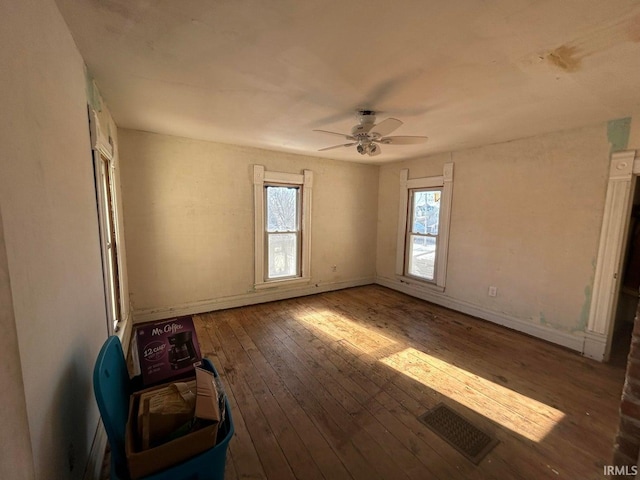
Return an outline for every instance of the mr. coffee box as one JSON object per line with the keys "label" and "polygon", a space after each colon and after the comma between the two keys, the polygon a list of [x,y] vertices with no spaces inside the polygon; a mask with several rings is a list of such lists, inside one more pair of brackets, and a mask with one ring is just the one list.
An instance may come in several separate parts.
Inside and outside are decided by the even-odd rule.
{"label": "mr. coffee box", "polygon": [[135,349],[137,355],[144,386],[157,384],[168,380],[193,374],[195,366],[201,366],[201,355],[191,315],[161,321],[142,324],[136,328],[135,340],[137,345]]}

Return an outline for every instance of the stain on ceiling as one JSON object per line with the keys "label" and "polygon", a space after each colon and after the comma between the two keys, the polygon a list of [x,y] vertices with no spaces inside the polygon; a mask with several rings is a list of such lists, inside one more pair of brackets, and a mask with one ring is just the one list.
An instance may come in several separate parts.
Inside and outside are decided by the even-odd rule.
{"label": "stain on ceiling", "polygon": [[[348,161],[380,163],[489,144],[626,117],[640,110],[640,3],[636,0],[449,0],[388,1],[211,0],[56,0],[87,65],[120,127]],[[430,137],[425,144],[381,145],[382,154],[372,157],[359,155],[354,146],[318,152],[322,148],[350,141],[312,130],[317,129],[349,134],[359,109],[375,110],[378,122],[391,117],[405,122],[392,135]]]}

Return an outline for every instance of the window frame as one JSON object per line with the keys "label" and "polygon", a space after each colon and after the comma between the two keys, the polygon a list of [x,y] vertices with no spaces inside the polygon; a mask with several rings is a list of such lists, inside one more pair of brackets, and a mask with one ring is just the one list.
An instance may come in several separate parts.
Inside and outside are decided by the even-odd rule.
{"label": "window frame", "polygon": [[115,174],[117,155],[111,137],[106,135],[102,129],[96,112],[90,109],[90,129],[94,169],[94,176],[100,240],[107,321],[107,330],[109,335],[120,334],[124,329],[126,321],[123,317],[125,310],[123,295],[123,268],[120,248],[121,230],[118,217],[117,207],[120,203],[115,186]]}
{"label": "window frame", "polygon": [[[254,214],[255,218],[254,233],[255,244],[254,253],[255,272],[254,289],[272,288],[310,282],[311,278],[310,266],[311,258],[311,204],[313,184],[313,172],[305,169],[302,174],[267,171],[263,165],[254,165],[253,173],[254,195]],[[299,188],[298,194],[300,199],[298,205],[299,227],[299,262],[298,275],[281,278],[268,279],[268,262],[266,220],[266,186],[286,186]]]}
{"label": "window frame", "polygon": [[[265,282],[269,282],[286,280],[300,278],[302,265],[301,257],[302,249],[302,193],[302,186],[298,184],[286,184],[271,182],[265,182],[263,186],[265,226],[264,231],[264,271]],[[292,188],[296,189],[296,210],[295,214],[296,218],[296,226],[295,230],[289,231],[284,231],[270,232],[268,228],[268,218],[267,211],[268,207],[267,194],[268,187]],[[296,234],[296,273],[293,275],[289,275],[271,278],[269,276],[269,240],[270,236],[276,234]]]}
{"label": "window frame", "polygon": [[[436,191],[440,192],[442,202],[443,187],[427,187],[425,188],[412,188],[408,189],[408,207],[406,227],[405,248],[404,275],[422,281],[430,283],[435,283],[438,275],[437,268],[438,270],[437,260],[440,249],[440,240],[441,236],[439,231],[440,225],[440,217],[438,220],[438,234],[413,232],[413,216],[415,205],[415,194],[419,192],[431,192]],[[429,279],[418,275],[412,274],[409,271],[411,257],[410,254],[412,237],[435,238],[436,244],[436,260],[434,264],[434,270],[433,279]]]}
{"label": "window frame", "polygon": [[[446,163],[443,168],[443,176],[424,177],[409,179],[409,169],[400,170],[400,194],[396,256],[396,276],[402,281],[409,283],[414,282],[439,291],[444,291],[446,283],[448,248],[453,182],[453,163]],[[412,212],[412,191],[438,189],[442,190],[440,205],[438,233],[436,244],[436,257],[434,267],[434,279],[430,280],[417,276],[408,274],[408,260],[410,233],[410,216]]]}

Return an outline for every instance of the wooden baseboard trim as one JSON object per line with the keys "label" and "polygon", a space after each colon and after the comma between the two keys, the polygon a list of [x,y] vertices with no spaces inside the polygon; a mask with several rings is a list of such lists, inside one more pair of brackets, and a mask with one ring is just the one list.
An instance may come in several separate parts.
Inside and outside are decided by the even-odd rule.
{"label": "wooden baseboard trim", "polygon": [[583,353],[584,349],[584,334],[578,334],[574,335],[524,321],[504,314],[491,311],[464,301],[449,297],[442,293],[428,290],[393,279],[378,276],[375,283],[430,302],[448,308],[522,332],[527,334],[568,348]]}
{"label": "wooden baseboard trim", "polygon": [[198,302],[194,302],[176,306],[151,309],[134,310],[133,314],[134,324],[158,320],[175,316],[189,315],[268,302],[309,295],[371,284],[375,283],[375,278],[367,277],[339,282],[325,283],[311,283],[307,285],[295,287],[266,289],[239,295],[207,300]]}

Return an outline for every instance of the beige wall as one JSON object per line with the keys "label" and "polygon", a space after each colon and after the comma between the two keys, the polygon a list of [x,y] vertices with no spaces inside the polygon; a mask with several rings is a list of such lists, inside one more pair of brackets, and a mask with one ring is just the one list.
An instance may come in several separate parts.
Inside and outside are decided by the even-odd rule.
{"label": "beige wall", "polygon": [[[87,118],[84,65],[68,30],[53,1],[37,2],[1,2],[0,7],[0,99],[3,120],[0,126],[0,201],[16,338],[17,342],[2,363],[11,362],[13,371],[22,370],[23,394],[32,451],[7,458],[6,442],[2,442],[0,461],[1,478],[30,478],[30,468],[21,468],[28,456],[37,479],[78,479],[82,477],[98,421],[98,413],[91,386],[93,365],[98,351],[107,335],[93,172]],[[19,408],[13,417],[2,415],[2,432],[27,429]],[[0,389],[20,388],[17,378],[8,380],[3,374]],[[15,440],[24,445],[25,441],[18,436]],[[8,317],[3,308],[3,322]],[[14,471],[7,475],[4,468]]]}
{"label": "beige wall", "polygon": [[249,303],[265,299],[275,292],[254,292],[254,220],[252,164],[264,165],[267,170],[296,173],[309,168],[313,173],[311,289],[335,288],[359,282],[369,283],[374,280],[377,206],[378,167],[342,162],[121,129],[119,133],[124,212],[131,298],[136,319],[167,316],[176,312],[203,311],[225,305]]}
{"label": "beige wall", "polygon": [[0,350],[2,354],[3,367],[0,371],[0,431],[0,478],[27,479],[34,479],[34,472],[23,380],[11,291],[2,220],[0,211],[0,328],[3,333],[0,337]]}
{"label": "beige wall", "polygon": [[[379,278],[400,286],[395,276],[396,241],[398,214],[399,170],[409,168],[409,178],[440,175],[445,162],[453,161],[455,166],[447,283],[444,295],[430,294],[432,300],[485,314],[484,318],[493,319],[527,331],[527,325],[551,334],[548,338],[554,340],[553,331],[569,335],[583,331],[587,321],[608,174],[609,150],[606,125],[592,127],[540,136],[422,159],[385,165],[380,170],[379,223],[377,253],[377,274]],[[487,295],[489,285],[499,288],[495,299]]]}

